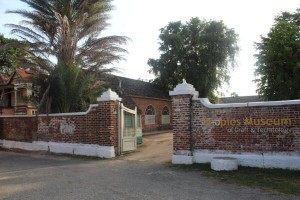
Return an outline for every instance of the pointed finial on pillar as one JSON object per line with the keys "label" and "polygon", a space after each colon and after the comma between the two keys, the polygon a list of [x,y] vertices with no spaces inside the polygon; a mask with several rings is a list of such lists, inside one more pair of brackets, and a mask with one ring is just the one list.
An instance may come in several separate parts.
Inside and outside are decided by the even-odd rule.
{"label": "pointed finial on pillar", "polygon": [[182,83],[177,85],[174,89],[173,91],[169,91],[169,95],[172,96],[177,95],[181,95],[188,94],[193,95],[193,98],[198,98],[198,94],[200,94],[195,90],[194,86],[188,83],[187,83],[185,79],[184,78]]}
{"label": "pointed finial on pillar", "polygon": [[101,95],[101,97],[98,97],[97,100],[98,102],[105,101],[120,101],[122,100],[118,95],[117,93],[113,91],[109,88],[108,90]]}

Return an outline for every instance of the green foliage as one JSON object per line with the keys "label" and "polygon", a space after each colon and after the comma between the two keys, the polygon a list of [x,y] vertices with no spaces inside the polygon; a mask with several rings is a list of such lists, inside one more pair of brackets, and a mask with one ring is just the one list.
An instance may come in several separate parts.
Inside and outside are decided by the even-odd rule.
{"label": "green foliage", "polygon": [[[10,48],[0,50],[0,72],[3,73],[11,74],[18,66],[18,61],[17,63],[18,58],[22,56],[20,49],[12,47],[8,47]],[[2,35],[0,33],[0,45],[3,46],[4,46],[17,41],[18,40],[6,38]]]}
{"label": "green foliage", "polygon": [[268,37],[261,37],[261,42],[255,44],[258,52],[255,56],[257,60],[255,74],[257,77],[256,81],[258,88],[258,94],[262,96],[267,100],[275,100],[300,99],[300,24],[300,11],[299,9],[294,13],[285,12],[276,17],[274,24],[267,36]]}
{"label": "green foliage", "polygon": [[100,37],[101,33],[110,25],[107,23],[108,17],[107,13],[112,10],[111,0],[74,0],[70,1],[60,0],[21,0],[30,7],[33,11],[22,10],[6,11],[10,13],[21,15],[24,19],[20,25],[14,24],[5,24],[11,28],[11,33],[21,37],[22,41],[18,45],[25,45],[29,46],[29,50],[32,54],[31,61],[31,65],[36,64],[38,68],[43,68],[49,72],[54,68],[56,64],[51,62],[49,56],[56,57],[58,65],[62,64],[68,66],[76,64],[80,67],[91,70],[98,70],[111,63],[122,59],[122,53],[126,53],[125,49],[118,47],[127,42],[127,38],[122,36],[112,36]]}
{"label": "green foliage", "polygon": [[58,66],[52,74],[45,79],[43,75],[40,77],[38,85],[43,86],[41,95],[45,92],[49,86],[50,90],[46,95],[48,95],[44,104],[41,110],[46,113],[50,112],[59,113],[64,113],[81,111],[85,111],[91,103],[95,103],[97,98],[103,91],[102,85],[95,81],[94,76],[91,74],[86,72],[82,69],[77,66]]}
{"label": "green foliage", "polygon": [[151,71],[156,77],[154,82],[166,90],[172,89],[185,78],[188,83],[193,84],[201,97],[213,97],[213,94],[218,87],[224,82],[229,82],[229,65],[234,66],[234,59],[238,50],[237,43],[237,35],[233,29],[229,29],[222,21],[209,21],[201,20],[198,18],[192,18],[191,20],[183,24],[182,22],[171,22],[165,27],[160,30],[160,48],[161,54],[159,59],[149,59],[148,63],[151,67]]}
{"label": "green foliage", "polygon": [[[27,58],[26,63],[30,66],[41,72],[43,78],[38,81],[41,86],[40,103],[39,107],[40,111],[49,112],[68,112],[81,111],[95,100],[95,95],[101,92],[99,84],[93,78],[92,74],[110,72],[116,69],[112,68],[106,68],[105,65],[122,60],[124,53],[128,52],[119,46],[126,44],[128,38],[123,36],[112,36],[100,37],[101,33],[110,25],[107,23],[108,17],[108,12],[112,10],[111,0],[74,0],[70,1],[62,0],[20,0],[25,3],[32,9],[31,11],[23,10],[6,11],[10,13],[21,15],[24,19],[20,25],[14,24],[6,24],[12,29],[11,33],[15,34],[23,40],[14,44],[16,47],[29,47],[24,50]],[[58,62],[54,64],[50,58],[54,58]]]}
{"label": "green foliage", "polygon": [[84,74],[83,70],[74,66],[69,67],[58,67],[55,73],[52,78],[51,83],[50,82],[51,88],[50,93],[57,97],[52,99],[52,112],[67,112],[82,111],[86,109],[90,102],[94,102],[96,96],[100,95],[102,91],[98,90],[94,94],[90,94],[94,90],[90,90],[90,88],[94,83],[94,77],[89,74]]}

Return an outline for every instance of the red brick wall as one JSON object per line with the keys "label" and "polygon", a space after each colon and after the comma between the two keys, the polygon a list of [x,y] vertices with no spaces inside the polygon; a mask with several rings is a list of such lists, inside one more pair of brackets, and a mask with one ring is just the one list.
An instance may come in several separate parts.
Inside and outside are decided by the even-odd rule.
{"label": "red brick wall", "polygon": [[6,117],[4,118],[0,118],[0,139],[12,140],[17,141],[26,142],[30,142],[34,139],[33,138],[37,131],[37,121],[36,117]]}
{"label": "red brick wall", "polygon": [[[170,118],[172,115],[172,103],[170,100],[156,99],[151,98],[135,97],[131,97],[134,102],[135,102],[137,106],[142,112],[142,126],[143,132],[156,131],[162,130],[166,130],[171,129],[171,124],[162,124],[161,121],[162,111],[165,106],[167,106],[169,110],[170,114]],[[154,107],[155,113],[155,124],[147,125],[145,123],[145,114],[146,108],[150,105],[151,105]]]}
{"label": "red brick wall", "polygon": [[72,143],[95,144],[103,146],[111,146],[118,147],[118,102],[112,101],[100,102],[98,107],[93,107],[88,114],[76,115],[54,115],[34,117],[0,117],[0,138],[2,134],[2,139],[27,142],[38,141],[46,141],[57,142]]}
{"label": "red brick wall", "polygon": [[191,106],[190,108],[191,99],[192,95],[187,95],[185,96],[174,96],[172,99],[172,113],[173,135],[173,147],[175,152],[179,150],[184,150],[191,151],[191,131],[190,133],[191,127]]}
{"label": "red brick wall", "polygon": [[[247,107],[213,108],[207,108],[198,100],[192,100],[191,114],[189,116],[190,100],[191,96],[183,95],[183,96],[173,96],[173,119],[174,141],[174,151],[179,150],[214,150],[229,151],[234,153],[251,152],[300,152],[300,105],[262,106]],[[191,133],[189,128],[190,124],[193,128]],[[192,120],[188,120],[191,115]],[[192,133],[192,141],[190,137]]]}

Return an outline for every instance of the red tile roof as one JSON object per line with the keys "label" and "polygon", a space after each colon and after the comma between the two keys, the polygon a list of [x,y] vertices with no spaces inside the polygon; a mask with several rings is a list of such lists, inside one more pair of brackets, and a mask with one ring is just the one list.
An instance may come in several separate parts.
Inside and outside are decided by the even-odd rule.
{"label": "red tile roof", "polygon": [[30,78],[36,75],[37,75],[36,72],[30,70],[16,69],[16,73],[20,75],[22,79],[26,81],[30,81]]}

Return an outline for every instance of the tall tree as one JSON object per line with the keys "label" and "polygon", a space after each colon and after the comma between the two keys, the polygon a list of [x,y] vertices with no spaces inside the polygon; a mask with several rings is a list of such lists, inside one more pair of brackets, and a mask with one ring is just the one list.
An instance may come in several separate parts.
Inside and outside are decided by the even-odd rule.
{"label": "tall tree", "polygon": [[32,11],[23,10],[7,11],[7,13],[19,14],[24,18],[19,25],[15,24],[7,24],[8,27],[12,28],[11,32],[19,36],[23,39],[23,43],[29,45],[31,51],[39,58],[43,58],[50,61],[49,57],[54,56],[57,60],[58,66],[62,63],[67,66],[69,65],[78,64],[83,68],[91,70],[101,69],[105,65],[115,61],[119,61],[122,57],[120,53],[127,52],[119,46],[126,43],[127,37],[117,36],[98,37],[109,26],[108,19],[108,12],[112,10],[111,0],[74,0],[70,1],[62,0],[20,0],[30,6]]}
{"label": "tall tree", "polygon": [[237,35],[233,29],[229,29],[222,21],[211,21],[201,20],[198,18],[192,18],[191,20],[185,23],[179,22],[171,22],[165,27],[160,30],[159,41],[161,54],[159,59],[149,59],[148,63],[151,67],[151,71],[156,77],[153,83],[156,83],[165,89],[171,89],[173,88],[184,79],[185,79],[195,87],[201,97],[212,97],[216,89],[224,82],[228,82],[229,78],[229,65],[234,66],[234,60],[235,56],[238,51],[237,42]]}
{"label": "tall tree", "polygon": [[258,52],[255,56],[257,60],[255,74],[257,77],[255,81],[258,87],[258,94],[265,98],[267,100],[275,100],[300,99],[300,24],[300,8],[294,13],[284,12],[275,18],[275,23],[266,37],[261,37],[261,42],[255,44],[256,48]]}
{"label": "tall tree", "polygon": [[[51,75],[46,80],[47,87],[43,87],[46,94],[41,95],[42,97],[41,103],[51,105],[51,111],[60,112],[68,112],[77,110],[80,98],[74,99],[74,91],[78,91],[77,95],[81,96],[86,93],[83,87],[85,85],[77,82],[91,78],[83,77],[89,72],[103,72],[112,71],[112,68],[105,68],[105,65],[121,60],[126,50],[120,47],[127,42],[127,38],[123,36],[114,36],[100,37],[101,33],[108,27],[108,12],[112,10],[111,0],[73,0],[69,1],[63,0],[20,0],[27,4],[32,10],[16,10],[7,12],[21,15],[25,19],[19,24],[7,24],[12,29],[11,32],[19,36],[23,41],[15,44],[21,46],[25,45],[29,47],[27,54],[30,54],[28,62],[32,66],[36,66]],[[95,85],[92,81],[85,86],[90,89],[90,84]],[[53,64],[53,56],[57,62]],[[73,87],[75,85],[81,88]],[[61,94],[57,94],[60,90]]]}

